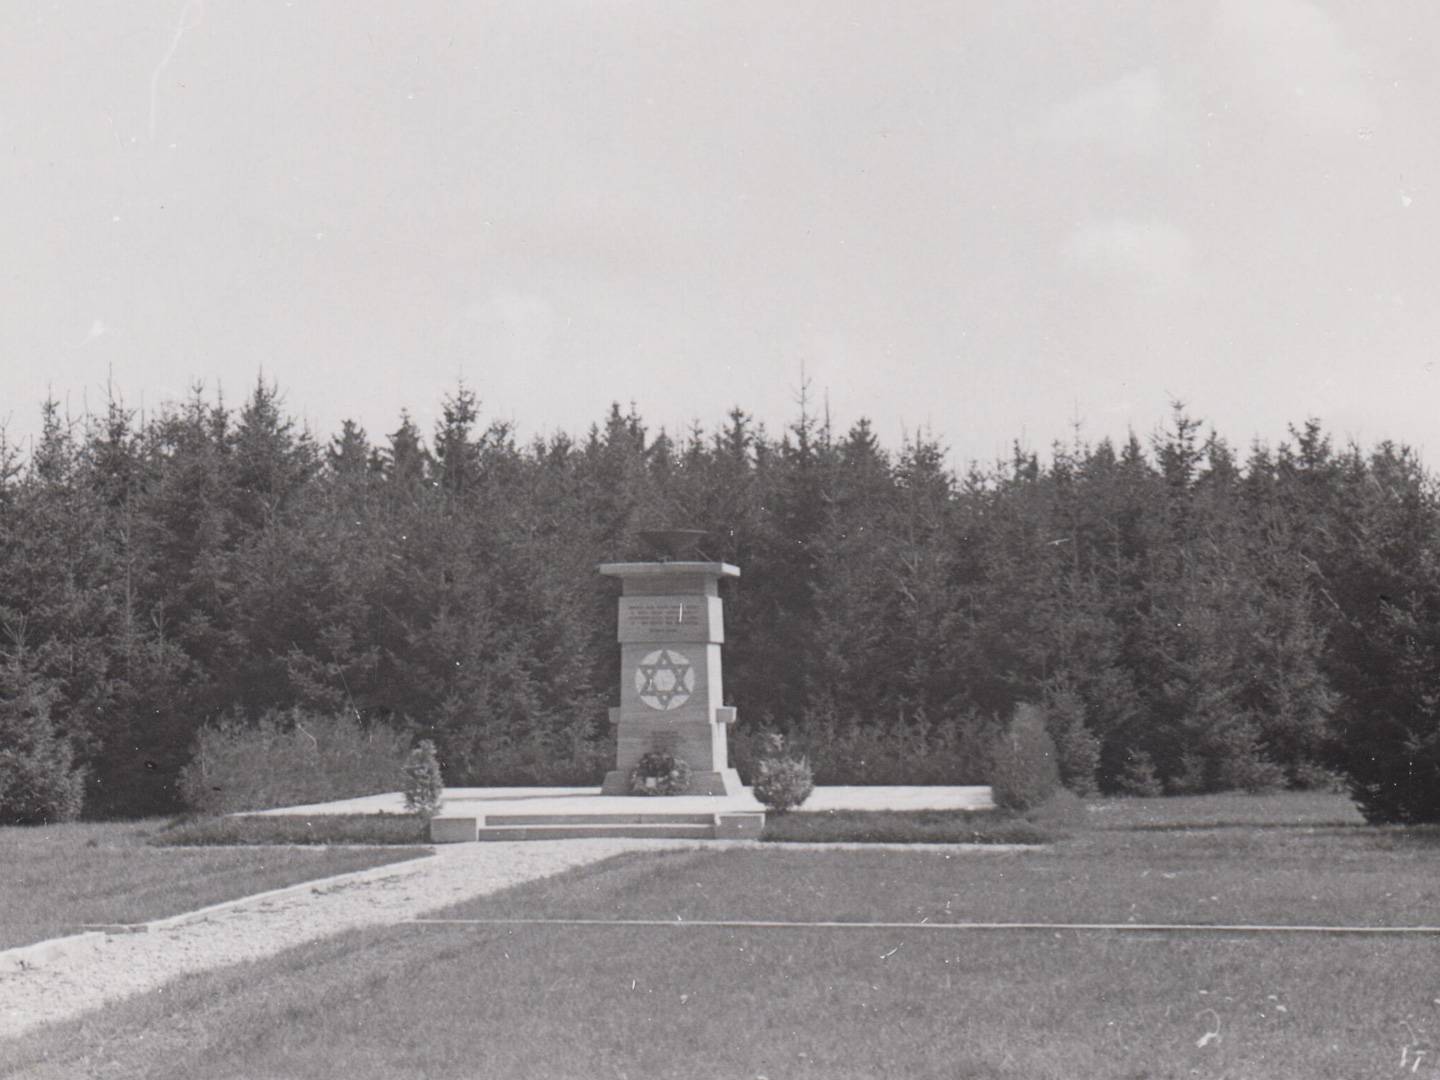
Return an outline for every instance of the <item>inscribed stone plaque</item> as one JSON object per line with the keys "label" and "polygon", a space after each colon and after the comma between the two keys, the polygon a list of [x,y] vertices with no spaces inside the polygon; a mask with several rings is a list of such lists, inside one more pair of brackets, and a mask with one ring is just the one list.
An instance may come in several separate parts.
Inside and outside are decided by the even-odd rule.
{"label": "inscribed stone plaque", "polygon": [[720,599],[703,596],[672,596],[624,596],[620,598],[618,636],[621,642],[710,642],[723,640]]}

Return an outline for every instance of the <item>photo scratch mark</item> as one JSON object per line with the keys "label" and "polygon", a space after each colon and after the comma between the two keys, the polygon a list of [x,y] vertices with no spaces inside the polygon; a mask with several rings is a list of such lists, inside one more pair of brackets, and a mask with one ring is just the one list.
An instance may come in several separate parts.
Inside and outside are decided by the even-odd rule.
{"label": "photo scratch mark", "polygon": [[158,107],[158,90],[161,77],[172,60],[185,33],[199,24],[199,17],[192,26],[188,21],[192,11],[201,7],[199,0],[188,0],[181,11],[168,48],[152,72],[150,80],[149,111],[149,140],[153,144],[156,138]]}

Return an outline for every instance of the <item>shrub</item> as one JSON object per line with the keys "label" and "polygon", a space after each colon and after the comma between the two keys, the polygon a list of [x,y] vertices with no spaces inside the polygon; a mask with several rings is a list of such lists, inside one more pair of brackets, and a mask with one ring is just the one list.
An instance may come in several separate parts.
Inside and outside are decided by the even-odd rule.
{"label": "shrub", "polygon": [[71,744],[57,732],[49,713],[49,697],[37,686],[35,678],[22,670],[17,660],[6,665],[6,686],[0,684],[0,771],[0,825],[24,825],[73,820],[81,811],[84,794],[84,771],[74,764]]}
{"label": "shrub", "polygon": [[1209,736],[1208,756],[1215,764],[1215,787],[1221,790],[1241,790],[1252,793],[1276,790],[1284,785],[1286,778],[1284,768],[1268,757],[1258,724],[1249,716],[1239,716],[1216,726]]}
{"label": "shrub", "polygon": [[1315,762],[1302,760],[1292,767],[1291,785],[1295,790],[1320,791],[1335,793],[1342,793],[1346,791],[1346,785],[1343,777]]}
{"label": "shrub", "polygon": [[768,747],[773,755],[762,759],[757,763],[752,792],[758,800],[778,814],[782,814],[804,803],[814,789],[814,774],[807,759],[784,756],[784,737],[773,733],[767,736]]}
{"label": "shrub", "polygon": [[405,805],[407,810],[428,819],[434,817],[442,803],[444,786],[435,746],[431,740],[423,740],[412,749],[403,769]]}
{"label": "shrub", "polygon": [[1013,719],[996,743],[993,753],[991,783],[992,797],[997,807],[1017,811],[1025,811],[1037,807],[1053,795],[1060,784],[1055,744],[1048,733],[1042,716],[1035,706],[1023,703],[1016,708]]}
{"label": "shrub", "polygon": [[554,786],[598,786],[606,773],[615,766],[616,746],[613,728],[594,736],[588,731],[567,732],[560,738],[529,737],[514,740],[507,735],[473,731],[463,740],[449,739],[437,748],[444,754],[445,774],[451,786],[503,787]]}
{"label": "shrub", "polygon": [[327,801],[395,790],[402,785],[409,748],[408,737],[378,724],[367,726],[347,715],[323,716],[295,709],[283,714],[269,712],[254,724],[236,718],[200,728],[192,761],[182,770],[181,789],[186,804],[198,812],[218,814]]}
{"label": "shrub", "polygon": [[[990,774],[989,757],[995,734],[994,720],[964,711],[934,720],[915,715],[863,721],[851,714],[840,714],[833,708],[807,710],[784,734],[791,756],[804,757],[811,765],[816,784],[899,785],[985,784]],[[768,731],[759,723],[743,725],[731,735],[731,759],[748,785],[758,776],[759,762],[771,754]]]}
{"label": "shrub", "polygon": [[52,734],[51,738],[24,748],[0,750],[0,825],[42,824],[75,820],[79,815],[83,804],[84,773],[73,766],[72,752],[68,743]]}
{"label": "shrub", "polygon": [[653,796],[679,795],[688,789],[691,777],[691,769],[686,761],[668,753],[653,751],[643,754],[629,778],[631,792],[638,795]]}
{"label": "shrub", "polygon": [[1283,767],[1262,754],[1250,758],[1240,757],[1227,760],[1220,769],[1220,782],[1223,789],[1236,789],[1255,794],[1275,791],[1285,786],[1286,774]]}
{"label": "shrub", "polygon": [[1370,824],[1418,824],[1440,822],[1440,728],[1427,735],[1411,734],[1402,738],[1391,737],[1377,741],[1372,751],[1372,761],[1362,769],[1353,758],[1348,762],[1347,787],[1360,812]]}
{"label": "shrub", "polygon": [[1086,725],[1084,703],[1076,692],[1066,687],[1050,693],[1046,706],[1046,726],[1056,746],[1057,760],[1061,783],[1069,790],[1080,796],[1092,795],[1098,790],[1096,778],[1100,762],[1100,740]]}
{"label": "shrub", "polygon": [[1198,754],[1192,753],[1181,754],[1179,765],[1179,771],[1169,778],[1168,788],[1171,793],[1179,795],[1187,795],[1200,794],[1210,790],[1209,773],[1205,759]]}
{"label": "shrub", "polygon": [[1163,794],[1163,788],[1157,774],[1153,760],[1147,752],[1142,750],[1132,750],[1129,754],[1123,771],[1117,780],[1117,787],[1122,794],[1139,797],[1156,797]]}

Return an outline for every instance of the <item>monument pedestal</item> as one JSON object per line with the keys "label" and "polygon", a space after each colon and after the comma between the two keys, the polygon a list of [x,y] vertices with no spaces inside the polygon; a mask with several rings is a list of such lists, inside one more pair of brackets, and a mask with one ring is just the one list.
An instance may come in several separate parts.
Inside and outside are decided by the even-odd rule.
{"label": "monument pedestal", "polygon": [[722,602],[717,589],[720,578],[740,576],[738,568],[723,562],[663,561],[601,564],[599,573],[621,578],[623,589],[619,602],[617,635],[621,646],[621,705],[610,712],[617,731],[617,766],[604,778],[603,795],[630,795],[630,776],[643,755],[654,750],[683,759],[693,771],[687,794],[723,796],[741,791],[738,773],[728,765],[727,729],[735,720],[735,709],[722,705],[721,647],[724,639]]}

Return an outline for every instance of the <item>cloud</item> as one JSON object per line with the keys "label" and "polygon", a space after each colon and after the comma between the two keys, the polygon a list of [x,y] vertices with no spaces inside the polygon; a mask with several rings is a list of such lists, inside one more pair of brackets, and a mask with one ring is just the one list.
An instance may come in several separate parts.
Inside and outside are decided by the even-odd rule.
{"label": "cloud", "polygon": [[1067,238],[1062,248],[1062,256],[1067,263],[1085,272],[1137,284],[1147,291],[1163,291],[1183,284],[1189,277],[1193,254],[1193,244],[1186,231],[1166,222],[1113,219],[1106,221],[1091,221],[1080,224]]}
{"label": "cloud", "polygon": [[1221,0],[1218,9],[1218,24],[1222,39],[1231,43],[1245,63],[1245,73],[1265,108],[1317,130],[1352,133],[1375,121],[1376,106],[1363,77],[1362,66],[1335,20],[1306,0]]}
{"label": "cloud", "polygon": [[1123,153],[1147,152],[1158,148],[1165,138],[1167,105],[1165,92],[1154,69],[1145,67],[1051,107],[1040,123],[1027,132],[1030,136],[1064,145],[1098,144]]}

